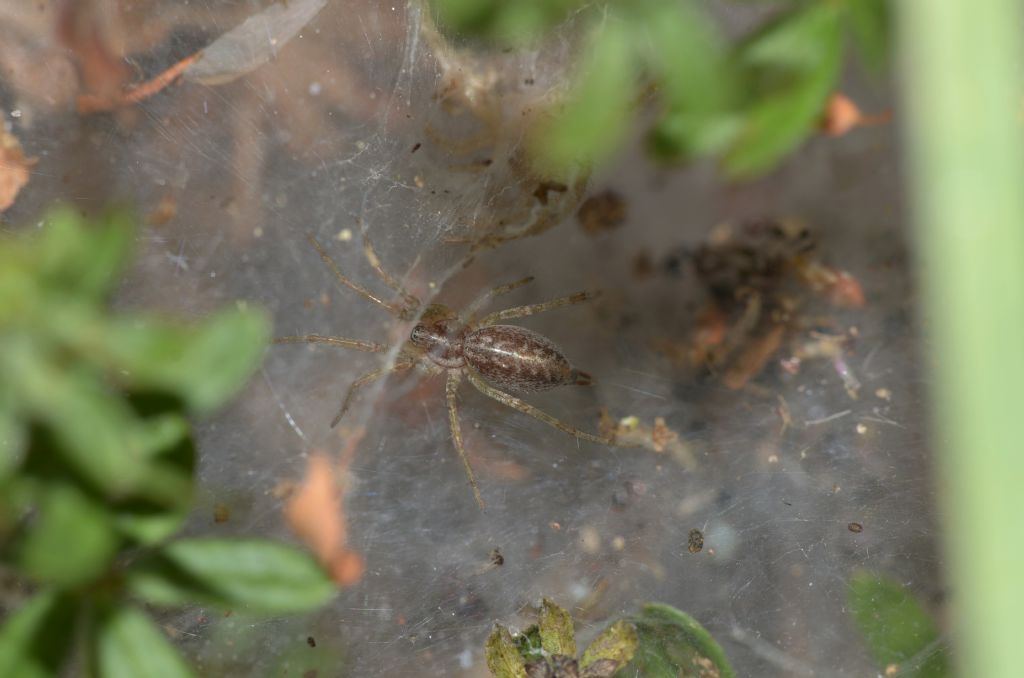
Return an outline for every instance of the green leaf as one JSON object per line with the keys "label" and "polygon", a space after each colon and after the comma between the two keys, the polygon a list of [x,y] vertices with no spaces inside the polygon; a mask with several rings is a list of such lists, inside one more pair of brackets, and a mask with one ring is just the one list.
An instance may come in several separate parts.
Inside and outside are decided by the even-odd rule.
{"label": "green leaf", "polygon": [[734,111],[739,102],[738,78],[729,60],[726,46],[710,20],[690,3],[643,2],[638,4],[637,40],[646,48],[642,52],[649,67],[660,86],[660,92],[666,111],[651,133],[651,148],[661,159],[674,160],[715,152],[728,144],[739,129],[739,122]]}
{"label": "green leaf", "polygon": [[20,565],[26,574],[36,580],[66,587],[79,585],[98,577],[108,567],[116,552],[119,542],[113,526],[112,517],[105,509],[72,484],[46,484],[41,488],[35,516],[18,550]]}
{"label": "green leaf", "polygon": [[611,660],[621,667],[630,661],[636,652],[639,643],[636,629],[628,622],[620,620],[611,625],[596,638],[592,642],[584,652],[580,664],[583,669],[600,660]]}
{"label": "green leaf", "polygon": [[123,212],[110,212],[94,222],[87,222],[68,207],[52,211],[48,216],[39,245],[42,277],[52,284],[75,295],[97,298],[109,292],[121,271],[130,249],[134,230],[131,219]]}
{"label": "green leaf", "polygon": [[492,674],[497,678],[527,678],[525,664],[511,635],[507,629],[500,625],[496,625],[494,630],[489,636],[485,644],[485,656],[487,665]]}
{"label": "green leaf", "polygon": [[24,428],[18,417],[18,413],[13,402],[13,398],[8,399],[2,385],[0,385],[0,482],[10,476],[23,456],[26,440]]}
{"label": "green leaf", "polygon": [[36,420],[46,424],[53,436],[44,450],[33,440],[33,454],[60,455],[94,486],[109,496],[120,496],[130,491],[141,474],[143,460],[141,452],[132,445],[130,432],[137,426],[132,412],[122,400],[101,386],[94,374],[81,368],[61,368],[50,363],[42,347],[24,337],[8,341],[0,355],[0,370],[17,384],[22,400],[21,407]]}
{"label": "green leaf", "polygon": [[573,622],[568,612],[547,598],[544,597],[538,622],[539,632],[543,649],[550,655],[564,655],[570,657],[576,657],[575,632]]}
{"label": "green leaf", "polygon": [[734,176],[745,177],[766,171],[800,143],[816,126],[820,120],[826,100],[835,87],[842,61],[841,13],[835,3],[815,3],[787,13],[746,42],[738,51],[738,60],[753,96],[743,129],[723,160],[726,170]]}
{"label": "green leaf", "polygon": [[134,409],[156,425],[153,433],[160,432],[165,435],[154,435],[150,445],[152,451],[158,451],[157,456],[148,463],[133,496],[115,504],[115,524],[120,532],[139,544],[150,545],[165,540],[178,530],[192,507],[196,453],[194,443],[187,430],[187,422],[177,414],[165,410],[169,404],[134,395],[132,401]]}
{"label": "green leaf", "polygon": [[7,678],[49,678],[58,674],[72,646],[76,608],[70,598],[59,595],[54,590],[46,589],[37,594],[10,615],[0,629],[0,676]]}
{"label": "green leaf", "polygon": [[850,24],[861,58],[870,69],[878,72],[883,68],[889,57],[891,34],[891,20],[889,0],[847,0],[846,5]]}
{"label": "green leaf", "polygon": [[540,38],[544,31],[565,19],[572,10],[583,4],[583,0],[519,0],[512,2],[497,0],[433,0],[432,4],[441,25],[449,31],[459,35],[487,37],[501,44],[520,45]]}
{"label": "green leaf", "polygon": [[692,617],[670,606],[658,604],[648,604],[643,606],[639,615],[631,619],[637,633],[638,643],[636,654],[627,668],[627,675],[634,675],[634,671],[648,678],[675,678],[681,675],[709,675],[707,663],[713,664],[719,678],[735,678],[735,673],[728,662],[722,649],[707,631]]}
{"label": "green leaf", "polygon": [[636,88],[633,52],[630,45],[631,37],[627,27],[614,17],[608,17],[591,36],[589,46],[581,61],[579,78],[562,109],[554,114],[554,118],[541,125],[532,147],[540,172],[556,178],[567,176],[578,166],[588,166],[605,159],[618,147],[626,132]]}
{"label": "green leaf", "polygon": [[191,678],[194,674],[166,637],[142,611],[131,605],[112,609],[103,616],[95,634],[93,651],[96,665],[96,674],[105,678]]}
{"label": "green leaf", "polygon": [[852,614],[866,641],[868,646],[880,669],[894,664],[900,666],[900,675],[909,678],[945,678],[953,675],[950,658],[935,624],[918,601],[899,583],[870,572],[858,572],[851,578],[849,596]]}
{"label": "green leaf", "polygon": [[136,318],[114,320],[104,338],[104,346],[110,365],[127,372],[120,377],[132,388],[168,391],[182,398],[194,412],[204,412],[222,404],[238,391],[259,364],[269,338],[269,323],[264,313],[248,310],[229,310],[212,315],[193,331],[171,323]]}
{"label": "green leaf", "polygon": [[256,539],[184,539],[172,542],[131,567],[126,575],[129,589],[146,601],[160,606],[175,607],[196,603],[274,613],[289,613],[314,609],[326,603],[335,593],[335,586],[312,557],[305,553],[282,544]]}

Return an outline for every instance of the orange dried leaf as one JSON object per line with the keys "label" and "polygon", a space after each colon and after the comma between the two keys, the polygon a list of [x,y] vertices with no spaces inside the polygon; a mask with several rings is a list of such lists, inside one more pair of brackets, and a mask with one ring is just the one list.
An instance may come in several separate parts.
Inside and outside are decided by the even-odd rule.
{"label": "orange dried leaf", "polygon": [[829,98],[821,124],[821,130],[826,134],[832,136],[841,136],[858,127],[887,124],[892,116],[887,112],[875,115],[865,115],[851,99],[840,93],[835,93]]}
{"label": "orange dried leaf", "polygon": [[344,516],[342,488],[338,484],[331,462],[324,453],[313,453],[309,459],[306,475],[300,486],[293,492],[286,505],[285,514],[290,527],[312,551],[328,571],[336,583],[342,586],[350,586],[361,578],[364,566],[362,556],[346,548],[347,536],[347,527]]}
{"label": "orange dried leaf", "polygon": [[0,129],[0,212],[12,205],[21,189],[26,185],[30,177],[30,169],[37,163],[36,159],[26,158],[19,142],[16,137]]}

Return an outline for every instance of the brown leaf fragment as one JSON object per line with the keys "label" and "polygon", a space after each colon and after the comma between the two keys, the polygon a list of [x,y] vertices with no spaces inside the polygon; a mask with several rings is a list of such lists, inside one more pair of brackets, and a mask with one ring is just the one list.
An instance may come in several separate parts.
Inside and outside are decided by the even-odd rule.
{"label": "brown leaf fragment", "polygon": [[198,60],[202,55],[201,51],[186,57],[148,81],[129,87],[118,93],[108,93],[99,94],[85,93],[78,97],[77,106],[78,112],[84,114],[110,111],[142,101],[158,93],[170,85],[182,75],[186,69]]}
{"label": "brown leaf fragment", "polygon": [[26,158],[18,139],[8,132],[0,130],[0,211],[5,210],[12,205],[21,189],[26,185],[30,177],[30,170],[36,164],[37,160],[33,158]]}
{"label": "brown leaf fragment", "polygon": [[776,325],[763,335],[749,342],[730,369],[726,371],[723,381],[728,388],[736,390],[744,387],[749,381],[760,373],[769,359],[778,349],[782,342],[785,331],[784,325]]}
{"label": "brown leaf fragment", "polygon": [[124,27],[114,4],[103,0],[62,1],[57,21],[57,32],[61,41],[75,57],[83,97],[88,97],[96,101],[107,102],[116,100],[122,88],[130,76],[130,71],[124,60]]}
{"label": "brown leaf fragment", "polygon": [[347,527],[344,514],[342,489],[339,485],[329,458],[323,452],[314,452],[309,459],[305,478],[286,503],[285,514],[290,527],[317,557],[339,586],[351,586],[361,579],[364,568],[364,563],[361,555],[347,548]]}

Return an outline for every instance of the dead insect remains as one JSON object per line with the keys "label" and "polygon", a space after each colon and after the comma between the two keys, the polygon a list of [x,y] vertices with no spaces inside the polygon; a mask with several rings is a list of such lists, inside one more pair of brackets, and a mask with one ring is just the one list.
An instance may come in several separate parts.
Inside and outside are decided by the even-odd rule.
{"label": "dead insect remains", "polygon": [[[464,449],[457,407],[457,390],[464,377],[483,394],[579,439],[604,444],[614,444],[614,438],[592,435],[563,422],[502,390],[537,392],[567,385],[587,385],[592,382],[589,375],[574,368],[556,345],[541,334],[519,326],[500,324],[505,321],[584,302],[598,295],[593,292],[580,292],[543,303],[513,307],[476,318],[481,309],[495,298],[531,282],[534,278],[529,277],[485,291],[460,314],[441,304],[430,304],[423,312],[392,366],[375,370],[359,377],[351,384],[331,425],[335,426],[347,411],[357,389],[385,375],[418,367],[429,374],[447,373],[446,397],[452,441],[464,467],[478,505],[483,509],[484,503]],[[365,256],[382,282],[401,297],[401,303],[386,302],[361,285],[346,278],[318,241],[307,235],[309,241],[340,283],[402,320],[414,318],[420,306],[419,299],[405,291],[394,277],[386,272],[368,240],[364,240]],[[390,346],[374,342],[337,336],[297,335],[276,338],[274,344],[319,343],[370,352],[386,352]]]}

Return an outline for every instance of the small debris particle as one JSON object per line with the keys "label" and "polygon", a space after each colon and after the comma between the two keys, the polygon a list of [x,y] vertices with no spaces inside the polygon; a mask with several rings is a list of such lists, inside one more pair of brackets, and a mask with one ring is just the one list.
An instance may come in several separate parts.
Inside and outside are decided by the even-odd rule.
{"label": "small debris particle", "polygon": [[524,84],[527,85],[531,85],[535,84],[535,82],[534,78],[525,78],[524,80]]}
{"label": "small debris particle", "polygon": [[322,89],[322,85],[318,82],[315,81],[309,84],[308,93],[312,96],[317,96],[321,93]]}
{"label": "small debris particle", "polygon": [[580,541],[582,550],[589,554],[596,554],[600,550],[601,544],[600,536],[595,527],[587,526],[580,530]]}
{"label": "small debris particle", "polygon": [[868,429],[866,425],[862,423],[858,423],[856,426],[856,432],[861,435],[867,434]]}
{"label": "small debris particle", "polygon": [[549,528],[554,531],[560,531],[561,527],[560,523],[556,522],[557,521],[553,521],[549,523]]}
{"label": "small debris particle", "polygon": [[772,454],[768,456],[767,460],[769,464],[776,464],[779,462],[779,458],[777,454]]}
{"label": "small debris particle", "polygon": [[642,280],[650,277],[654,272],[654,265],[649,253],[645,251],[641,251],[634,257],[632,269],[633,277],[638,280]]}
{"label": "small debris particle", "polygon": [[846,526],[850,532],[860,534],[864,529],[862,524],[858,522],[851,522]]}
{"label": "small debris particle", "polygon": [[621,536],[615,536],[612,541],[612,548],[616,551],[622,551],[625,546],[625,539]]}
{"label": "small debris particle", "polygon": [[656,417],[651,436],[653,448],[655,452],[663,452],[669,445],[678,440],[678,434],[674,431],[667,427],[665,420],[661,417]]}
{"label": "small debris particle", "polygon": [[545,181],[538,183],[533,195],[541,205],[548,205],[549,193],[555,192],[559,193],[563,193],[568,190],[568,186],[564,183],[551,181]]}
{"label": "small debris particle", "polygon": [[704,545],[704,534],[700,529],[694,528],[688,532],[688,551],[693,554],[701,552]]}
{"label": "small debris particle", "polygon": [[878,388],[875,392],[875,396],[883,400],[887,401],[891,401],[892,395],[891,391],[887,388],[881,387],[883,388]]}
{"label": "small debris particle", "polygon": [[499,547],[492,550],[490,556],[490,560],[493,565],[498,566],[503,565],[505,561],[504,557],[501,553]]}
{"label": "small debris particle", "polygon": [[342,228],[336,236],[336,239],[343,242],[347,242],[352,240],[353,234],[350,228]]}
{"label": "small debris particle", "polygon": [[163,225],[173,220],[177,212],[177,205],[175,199],[170,196],[163,196],[159,201],[155,208],[146,217],[146,223],[155,226]]}
{"label": "small debris particle", "polygon": [[413,146],[410,152],[414,153],[421,148],[422,144],[418,142],[413,145]]}
{"label": "small debris particle", "polygon": [[215,523],[224,523],[230,521],[231,513],[229,508],[226,504],[220,503],[215,503],[213,510],[213,519]]}
{"label": "small debris particle", "polygon": [[615,229],[622,225],[626,218],[626,202],[619,194],[609,189],[589,197],[580,207],[577,213],[577,217],[584,232],[591,236]]}
{"label": "small debris particle", "polygon": [[888,678],[898,675],[899,671],[899,665],[895,663],[891,663],[885,667],[885,676]]}
{"label": "small debris particle", "polygon": [[306,640],[308,646],[312,648],[316,648],[316,642],[314,637],[312,636],[308,636]]}

